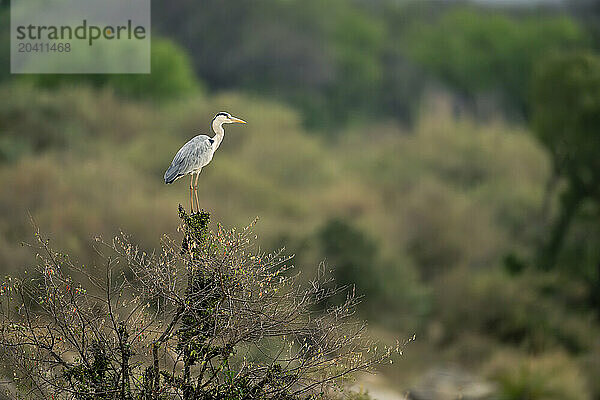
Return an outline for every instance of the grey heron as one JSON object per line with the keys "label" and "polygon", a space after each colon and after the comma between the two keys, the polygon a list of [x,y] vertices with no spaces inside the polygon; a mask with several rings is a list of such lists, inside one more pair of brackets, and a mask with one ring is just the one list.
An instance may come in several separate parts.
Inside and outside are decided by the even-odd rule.
{"label": "grey heron", "polygon": [[224,131],[223,124],[232,123],[241,123],[245,124],[246,122],[238,118],[232,116],[226,112],[218,112],[212,120],[212,128],[215,134],[212,138],[206,135],[200,135],[196,136],[183,145],[176,154],[171,164],[164,174],[165,183],[169,184],[186,175],[191,175],[190,186],[190,200],[191,208],[190,212],[194,214],[194,193],[196,201],[196,211],[199,212],[199,205],[197,189],[198,185],[198,178],[203,167],[210,163],[214,154],[219,147],[224,137]]}

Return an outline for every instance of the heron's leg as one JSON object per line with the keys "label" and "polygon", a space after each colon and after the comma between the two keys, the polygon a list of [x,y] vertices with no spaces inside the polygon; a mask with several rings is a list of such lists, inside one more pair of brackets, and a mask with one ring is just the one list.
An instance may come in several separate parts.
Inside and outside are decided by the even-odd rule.
{"label": "heron's leg", "polygon": [[198,196],[198,180],[200,173],[199,171],[196,176],[194,187],[194,190],[195,194],[197,211],[200,212]]}
{"label": "heron's leg", "polygon": [[193,193],[193,189],[194,189],[193,185],[193,181],[194,177],[192,172],[191,176],[190,187],[190,215],[194,213]]}

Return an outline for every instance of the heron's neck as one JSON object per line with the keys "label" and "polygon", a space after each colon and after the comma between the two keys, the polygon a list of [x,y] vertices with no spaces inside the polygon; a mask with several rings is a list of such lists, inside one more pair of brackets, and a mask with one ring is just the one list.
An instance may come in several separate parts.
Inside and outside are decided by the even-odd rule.
{"label": "heron's neck", "polygon": [[222,125],[224,125],[222,123],[218,123],[215,121],[213,121],[212,126],[214,133],[215,131],[215,135],[213,138],[214,141],[213,146],[215,150],[219,147],[224,137],[224,129]]}

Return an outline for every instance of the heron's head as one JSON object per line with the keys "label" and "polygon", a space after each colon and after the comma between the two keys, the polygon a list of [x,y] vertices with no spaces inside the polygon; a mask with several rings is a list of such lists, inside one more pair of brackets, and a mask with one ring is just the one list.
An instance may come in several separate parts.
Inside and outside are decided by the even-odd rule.
{"label": "heron's head", "polygon": [[225,123],[241,123],[245,124],[247,123],[243,120],[232,116],[228,113],[226,112],[220,112],[215,115],[215,116],[213,120],[213,124],[221,125]]}

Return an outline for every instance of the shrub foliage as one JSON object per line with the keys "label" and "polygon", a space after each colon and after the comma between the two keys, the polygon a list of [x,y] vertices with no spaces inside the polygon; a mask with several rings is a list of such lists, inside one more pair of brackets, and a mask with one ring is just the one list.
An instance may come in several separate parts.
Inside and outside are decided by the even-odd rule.
{"label": "shrub foliage", "polygon": [[88,399],[157,399],[170,398],[193,399],[292,399],[315,397],[332,388],[354,371],[366,370],[388,358],[394,349],[376,350],[364,334],[365,324],[352,318],[356,301],[351,290],[343,304],[319,312],[316,304],[344,289],[331,287],[329,278],[321,273],[305,287],[298,286],[297,274],[291,274],[290,258],[276,253],[266,254],[256,250],[250,227],[240,232],[208,229],[209,213],[188,215],[180,208],[182,244],[165,236],[161,254],[142,252],[124,234],[107,243],[98,239],[97,249],[105,261],[101,271],[78,266],[65,255],[52,250],[46,240],[37,235],[40,263],[34,275],[21,279],[9,279],[2,288],[2,309],[1,350],[7,369],[14,371],[17,398]]}

